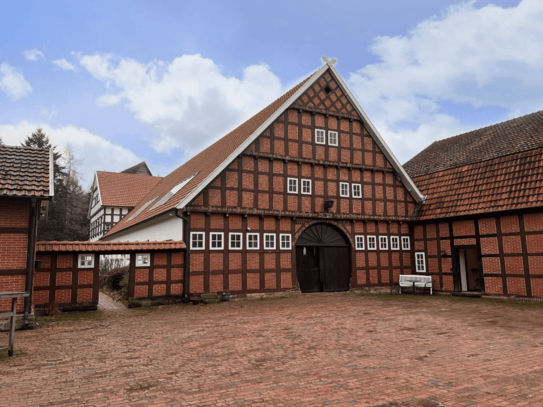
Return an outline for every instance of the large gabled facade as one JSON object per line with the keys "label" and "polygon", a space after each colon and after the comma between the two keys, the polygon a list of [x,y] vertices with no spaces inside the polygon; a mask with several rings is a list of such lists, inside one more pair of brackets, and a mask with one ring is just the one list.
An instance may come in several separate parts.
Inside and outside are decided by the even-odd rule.
{"label": "large gabled facade", "polygon": [[303,291],[344,290],[355,287],[387,285],[400,274],[412,272],[410,233],[407,221],[412,217],[416,204],[422,202],[423,197],[380,136],[331,63],[326,63],[323,67],[262,111],[163,179],[129,214],[105,235],[104,240],[184,240],[188,247],[190,293],[228,290],[238,293],[299,289]]}

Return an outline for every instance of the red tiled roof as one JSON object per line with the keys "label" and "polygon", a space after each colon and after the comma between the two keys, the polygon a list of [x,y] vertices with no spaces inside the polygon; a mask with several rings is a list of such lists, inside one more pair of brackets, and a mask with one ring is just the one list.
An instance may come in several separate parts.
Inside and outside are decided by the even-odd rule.
{"label": "red tiled roof", "polygon": [[144,175],[138,175],[122,173],[117,173],[101,171],[97,171],[98,182],[103,206],[109,206],[132,207],[136,206],[162,179],[162,177],[155,177]]}
{"label": "red tiled roof", "polygon": [[540,111],[460,135],[435,142],[405,164],[404,168],[412,178],[453,168],[481,162],[512,154],[537,148],[543,147],[543,111]]}
{"label": "red tiled roof", "polygon": [[[432,173],[429,173],[412,179],[423,194],[427,195],[426,203],[419,205],[416,219],[421,220],[483,213],[540,206],[543,205],[543,147],[500,157]],[[543,126],[540,131],[543,135]]]}
{"label": "red tiled roof", "polygon": [[[113,227],[105,236],[109,236],[124,229],[171,210],[186,197],[240,146],[263,124],[299,89],[313,76],[310,76],[290,90],[285,94],[242,124],[165,177],[158,185],[151,190],[127,216]],[[133,219],[129,220],[134,213],[151,199],[159,196],[163,198],[174,186],[196,174],[192,180],[163,205],[151,210],[146,209]]]}
{"label": "red tiled roof", "polygon": [[184,241],[153,241],[141,242],[137,241],[133,242],[97,242],[83,241],[79,242],[75,241],[50,241],[46,242],[36,242],[36,252],[67,252],[71,251],[76,252],[112,252],[135,251],[152,251],[157,250],[186,249]]}
{"label": "red tiled roof", "polygon": [[47,197],[51,196],[50,185],[50,150],[37,148],[13,146],[0,146],[0,196],[37,197]]}

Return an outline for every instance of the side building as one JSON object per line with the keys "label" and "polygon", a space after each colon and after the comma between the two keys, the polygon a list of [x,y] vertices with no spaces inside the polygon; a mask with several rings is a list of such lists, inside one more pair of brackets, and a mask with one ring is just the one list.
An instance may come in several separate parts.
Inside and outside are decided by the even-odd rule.
{"label": "side building", "polygon": [[187,242],[188,285],[183,289],[195,293],[228,290],[235,293],[246,293],[300,289],[305,292],[318,291],[339,291],[357,287],[386,286],[399,275],[413,273],[412,238],[408,223],[424,198],[352,95],[332,63],[327,62],[323,67],[270,105],[167,176],[146,194],[140,202],[101,239],[109,241],[182,240]]}
{"label": "side building", "polygon": [[90,222],[90,240],[94,242],[98,240],[130,212],[145,195],[161,181],[162,177],[153,177],[145,162],[143,162],[120,173],[100,171],[96,171],[91,188],[92,193],[89,204],[88,215]]}
{"label": "side building", "polygon": [[[0,150],[0,292],[32,292],[37,225],[40,215],[45,216],[47,212],[48,203],[54,194],[53,158],[51,150],[35,148],[7,146],[1,145]],[[18,311],[24,311],[27,316],[30,311],[31,297],[25,299],[23,308],[23,300],[19,298]],[[10,310],[11,300],[0,300],[0,312]]]}
{"label": "side building", "polygon": [[543,110],[522,117],[435,142],[405,164],[405,168],[427,199],[424,204],[418,206],[412,223],[416,264],[415,272],[432,275],[434,289],[471,295],[500,295],[526,297],[543,297]]}

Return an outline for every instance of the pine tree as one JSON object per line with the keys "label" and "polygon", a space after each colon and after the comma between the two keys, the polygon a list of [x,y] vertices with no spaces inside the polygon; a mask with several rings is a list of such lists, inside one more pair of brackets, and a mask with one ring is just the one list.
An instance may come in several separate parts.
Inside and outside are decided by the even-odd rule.
{"label": "pine tree", "polygon": [[41,129],[37,129],[32,135],[26,138],[22,145],[28,147],[52,149],[54,162],[54,199],[50,202],[47,220],[40,220],[38,227],[38,241],[63,241],[88,240],[89,223],[87,216],[88,193],[84,191],[80,184],[80,175],[77,169],[82,161],[76,159],[69,147],[65,148],[64,155],[56,151],[56,146],[52,146],[48,137]]}

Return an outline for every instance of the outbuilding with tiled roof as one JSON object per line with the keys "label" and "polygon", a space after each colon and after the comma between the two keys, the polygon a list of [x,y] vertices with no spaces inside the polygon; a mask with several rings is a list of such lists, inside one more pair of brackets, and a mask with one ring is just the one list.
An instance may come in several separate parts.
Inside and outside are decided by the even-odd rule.
{"label": "outbuilding with tiled roof", "polygon": [[[49,200],[54,196],[53,154],[51,150],[29,147],[0,145],[0,292],[31,292],[35,251],[37,224],[40,214],[46,215]],[[25,311],[25,322],[31,309],[31,295],[18,304],[18,311]],[[10,310],[10,300],[0,300],[0,312]]]}

